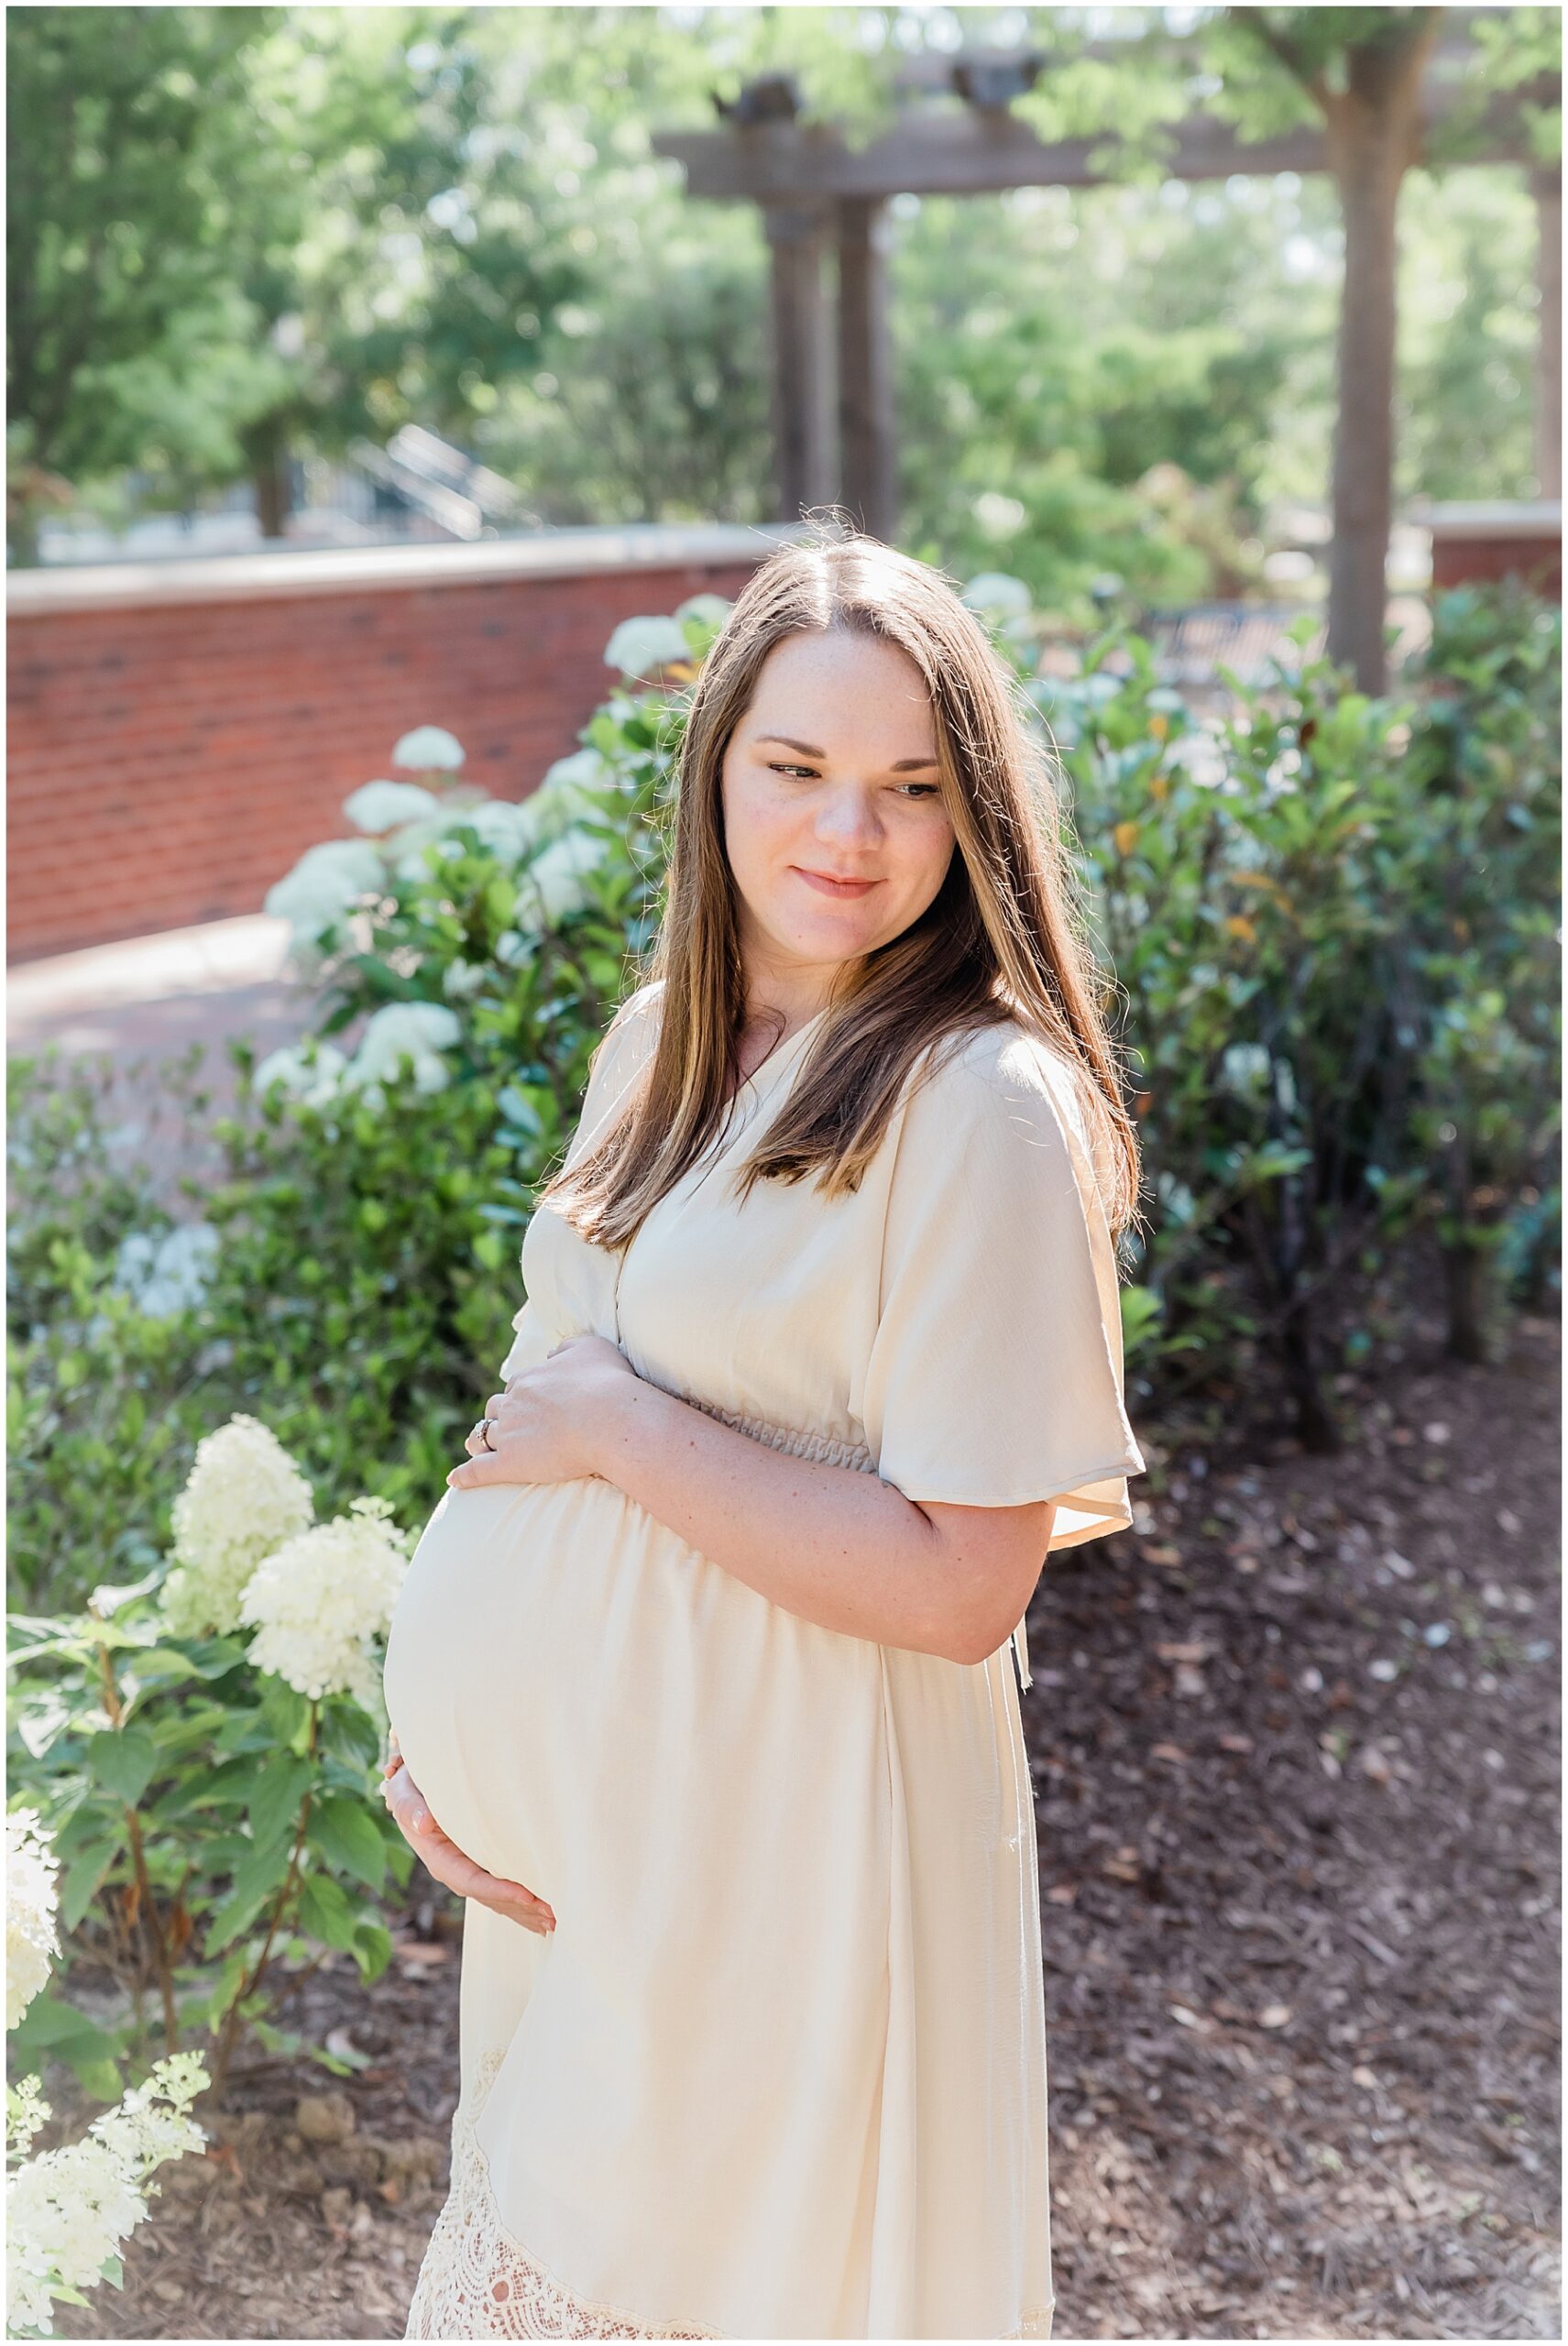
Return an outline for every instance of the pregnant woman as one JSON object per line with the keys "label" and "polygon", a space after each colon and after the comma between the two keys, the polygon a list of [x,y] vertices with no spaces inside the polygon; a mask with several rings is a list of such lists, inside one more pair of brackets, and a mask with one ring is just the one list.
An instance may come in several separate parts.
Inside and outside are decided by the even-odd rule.
{"label": "pregnant woman", "polygon": [[389,1805],[437,1874],[466,1894],[452,2186],[420,2271],[407,2337],[1047,2338],[1052,2321],[1043,1985],[1034,1808],[1009,1640],[1029,1684],[1022,1618],[1047,1552],[1128,1525],[1127,1477],[1145,1466],[1124,1409],[1115,1233],[1135,1212],[1138,1155],[1075,913],[1049,768],[981,628],[939,574],[871,540],[826,529],[770,556],[750,579],[702,668],[685,738],[665,913],[650,964],[596,1051],[579,1129],[527,1228],[516,1343],[413,1560],[388,1642]]}

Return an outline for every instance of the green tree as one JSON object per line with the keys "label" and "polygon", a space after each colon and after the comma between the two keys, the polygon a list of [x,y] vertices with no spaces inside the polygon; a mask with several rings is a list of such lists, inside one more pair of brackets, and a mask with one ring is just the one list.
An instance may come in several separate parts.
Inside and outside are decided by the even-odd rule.
{"label": "green tree", "polygon": [[[1427,155],[1422,126],[1431,62],[1452,12],[1437,9],[1245,7],[1228,9],[1213,41],[1231,104],[1257,129],[1282,126],[1292,114],[1321,118],[1343,216],[1344,258],[1337,341],[1338,403],[1332,454],[1328,655],[1353,666],[1362,689],[1379,694],[1386,685],[1385,583],[1394,482],[1398,198],[1406,172]],[[1538,11],[1508,11],[1509,21],[1476,61],[1475,80],[1492,93],[1512,93],[1539,61]],[[1484,126],[1473,110],[1468,122],[1462,113],[1446,150],[1458,159]],[[1539,125],[1514,106],[1521,160],[1541,135]],[[1246,71],[1249,50],[1277,68],[1275,90]],[[1431,142],[1434,158],[1445,152],[1440,138]]]}
{"label": "green tree", "polygon": [[43,475],[74,478],[142,460],[148,418],[137,399],[126,396],[125,369],[145,369],[149,355],[164,344],[190,354],[195,323],[223,317],[230,278],[222,189],[225,159],[244,115],[245,61],[249,46],[281,10],[60,7],[15,9],[7,14],[9,453],[14,472],[13,543],[25,560],[33,543],[36,501],[27,489]]}

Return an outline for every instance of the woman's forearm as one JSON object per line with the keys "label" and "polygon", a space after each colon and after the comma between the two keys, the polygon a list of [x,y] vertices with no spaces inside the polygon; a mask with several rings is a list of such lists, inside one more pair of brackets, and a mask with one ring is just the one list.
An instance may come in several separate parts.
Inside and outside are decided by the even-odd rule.
{"label": "woman's forearm", "polygon": [[639,1377],[621,1378],[592,1441],[597,1471],[696,1550],[779,1606],[828,1628],[884,1644],[967,1660],[962,1594],[944,1540],[920,1508],[875,1474],[775,1450]]}

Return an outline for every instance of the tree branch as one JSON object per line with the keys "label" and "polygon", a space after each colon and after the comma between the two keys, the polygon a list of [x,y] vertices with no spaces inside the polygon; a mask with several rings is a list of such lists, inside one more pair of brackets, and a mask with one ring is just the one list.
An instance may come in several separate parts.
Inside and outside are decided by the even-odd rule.
{"label": "tree branch", "polygon": [[1315,101],[1326,115],[1333,112],[1337,95],[1326,82],[1320,68],[1312,67],[1296,42],[1271,24],[1263,9],[1253,7],[1231,8],[1230,20],[1255,35]]}

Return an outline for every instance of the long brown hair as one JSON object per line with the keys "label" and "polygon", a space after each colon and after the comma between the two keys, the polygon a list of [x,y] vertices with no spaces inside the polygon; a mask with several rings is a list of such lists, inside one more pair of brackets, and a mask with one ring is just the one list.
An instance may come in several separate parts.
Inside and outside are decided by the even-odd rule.
{"label": "long brown hair", "polygon": [[1088,947],[1056,766],[1019,685],[951,584],[938,569],[843,526],[835,516],[765,558],[745,586],[703,663],[685,729],[664,914],[641,980],[663,981],[655,1045],[614,1126],[538,1193],[592,1243],[619,1248],[710,1145],[735,1089],[747,1006],[734,882],[722,832],[721,772],[727,747],[753,697],[762,661],[787,636],[839,629],[881,637],[905,651],[925,677],[935,716],[942,792],[957,848],[938,896],[904,931],[847,970],[785,1100],[739,1173],[742,1197],[758,1178],[795,1181],[816,1170],[826,1195],[854,1189],[879,1145],[914,1064],[931,1046],[1014,1017],[1053,1047],[1077,1073],[1099,1185],[1113,1232],[1137,1217],[1140,1153],[1103,1013],[1114,992]]}

